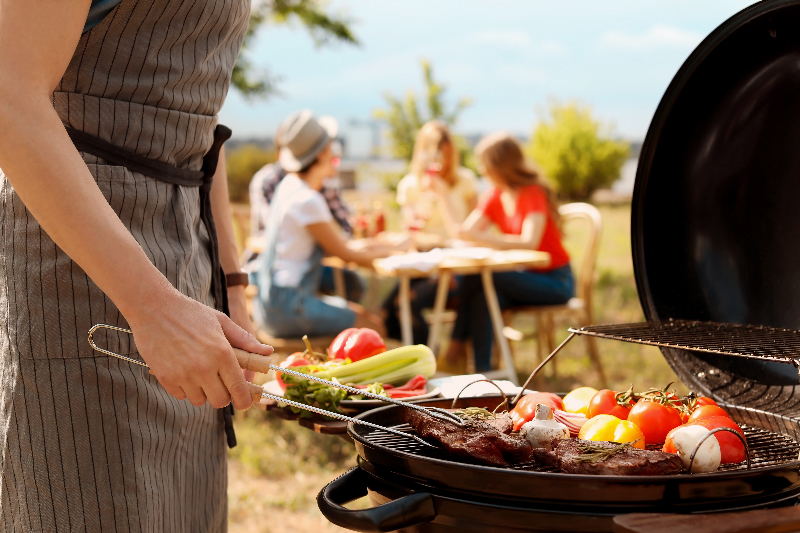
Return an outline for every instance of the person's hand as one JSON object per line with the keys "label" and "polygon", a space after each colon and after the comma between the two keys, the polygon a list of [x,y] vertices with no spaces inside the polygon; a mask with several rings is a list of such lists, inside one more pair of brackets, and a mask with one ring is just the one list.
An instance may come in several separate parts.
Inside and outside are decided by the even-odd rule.
{"label": "person's hand", "polygon": [[[227,288],[230,317],[233,322],[255,338],[255,329],[249,315],[247,308],[246,294],[245,293],[246,287],[243,285],[238,285]],[[243,374],[247,382],[252,382],[256,373],[250,370],[243,370]]]}
{"label": "person's hand", "polygon": [[231,346],[265,356],[272,355],[272,348],[262,344],[250,333],[240,327],[225,315],[187,297],[170,287],[161,294],[153,295],[150,302],[143,302],[133,317],[127,317],[140,354],[160,383],[171,395],[180,400],[187,399],[195,406],[200,406],[208,402],[219,409],[232,402],[239,411],[249,408],[252,403],[251,394]]}

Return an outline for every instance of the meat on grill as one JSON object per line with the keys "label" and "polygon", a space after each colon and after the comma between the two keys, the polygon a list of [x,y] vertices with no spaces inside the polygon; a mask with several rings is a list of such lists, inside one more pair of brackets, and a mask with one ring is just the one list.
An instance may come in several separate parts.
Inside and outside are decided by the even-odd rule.
{"label": "meat on grill", "polygon": [[[464,426],[437,418],[414,409],[405,409],[405,420],[422,438],[441,444],[448,452],[461,457],[475,460],[492,466],[505,466],[530,460],[531,450],[530,443],[523,437],[516,435],[506,435],[491,422],[485,420],[467,419]],[[503,428],[506,424],[496,423]]]}
{"label": "meat on grill", "polygon": [[586,441],[574,438],[554,442],[554,451],[548,451],[543,448],[533,449],[533,457],[538,461],[553,466],[567,473],[578,474],[609,475],[666,475],[677,474],[682,471],[682,463],[678,455],[659,451],[630,448],[612,455],[603,460],[595,462],[582,462],[577,459],[583,454],[578,445],[587,444],[598,447],[610,448],[619,445],[611,442]]}
{"label": "meat on grill", "polygon": [[499,431],[504,434],[510,434],[513,429],[513,422],[510,416],[507,412],[502,413],[498,414],[493,418],[483,420],[492,426]]}

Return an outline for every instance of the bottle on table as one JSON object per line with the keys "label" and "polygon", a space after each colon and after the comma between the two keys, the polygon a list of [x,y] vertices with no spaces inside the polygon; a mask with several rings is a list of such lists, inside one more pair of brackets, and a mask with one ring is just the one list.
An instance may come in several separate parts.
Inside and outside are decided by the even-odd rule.
{"label": "bottle on table", "polygon": [[373,235],[377,235],[385,231],[385,217],[382,205],[382,202],[376,200],[373,204]]}

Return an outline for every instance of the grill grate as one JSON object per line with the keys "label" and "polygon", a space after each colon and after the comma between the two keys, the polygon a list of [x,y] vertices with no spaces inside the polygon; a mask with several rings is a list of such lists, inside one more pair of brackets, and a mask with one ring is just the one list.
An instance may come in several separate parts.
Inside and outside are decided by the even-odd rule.
{"label": "grill grate", "polygon": [[579,329],[569,328],[571,333],[621,341],[709,353],[788,363],[800,369],[800,331],[759,326],[683,320],[670,320],[627,324],[621,324],[583,327]]}
{"label": "grill grate", "polygon": [[[800,446],[789,438],[763,429],[745,425],[740,425],[745,433],[750,448],[752,468],[772,466],[798,460]],[[406,439],[393,434],[369,428],[359,428],[359,433],[372,444],[389,448],[393,451],[403,452],[421,457],[432,458],[467,464],[473,464],[467,460],[450,454],[442,448],[432,448],[422,445],[411,439]],[[530,462],[505,467],[510,469],[537,472],[559,472],[553,467]],[[746,463],[721,465],[719,471],[727,471],[746,470]],[[407,424],[400,424],[391,428],[406,433],[413,433],[412,428]]]}

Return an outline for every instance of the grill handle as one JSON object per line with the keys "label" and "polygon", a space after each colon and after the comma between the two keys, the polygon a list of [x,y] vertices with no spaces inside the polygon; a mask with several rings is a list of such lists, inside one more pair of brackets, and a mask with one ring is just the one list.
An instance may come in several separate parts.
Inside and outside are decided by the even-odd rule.
{"label": "grill handle", "polygon": [[342,505],[367,495],[368,474],[359,467],[354,467],[324,487],[317,496],[318,507],[324,516],[332,523],[344,528],[365,533],[380,532],[388,532],[432,521],[437,515],[431,494],[425,493],[414,493],[372,508],[361,510],[349,510]]}

